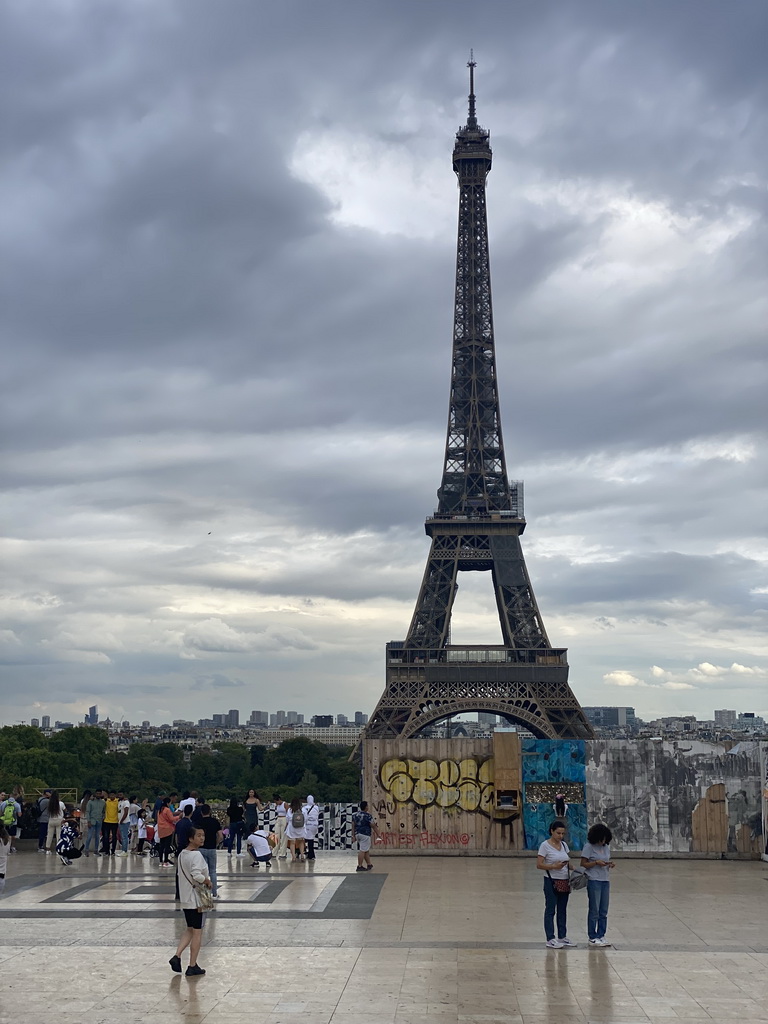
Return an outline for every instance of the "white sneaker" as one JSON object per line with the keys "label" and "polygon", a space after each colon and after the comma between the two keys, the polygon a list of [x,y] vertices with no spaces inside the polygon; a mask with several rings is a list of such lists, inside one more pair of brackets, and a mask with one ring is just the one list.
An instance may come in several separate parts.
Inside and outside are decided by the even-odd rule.
{"label": "white sneaker", "polygon": [[549,948],[553,948],[558,949],[563,947],[564,943],[557,939],[551,939],[546,942],[546,946]]}
{"label": "white sneaker", "polygon": [[589,940],[590,945],[600,947],[610,947],[611,943],[602,938],[598,938]]}
{"label": "white sneaker", "polygon": [[577,944],[571,941],[569,938],[566,937],[559,940],[562,947],[573,947],[575,948]]}

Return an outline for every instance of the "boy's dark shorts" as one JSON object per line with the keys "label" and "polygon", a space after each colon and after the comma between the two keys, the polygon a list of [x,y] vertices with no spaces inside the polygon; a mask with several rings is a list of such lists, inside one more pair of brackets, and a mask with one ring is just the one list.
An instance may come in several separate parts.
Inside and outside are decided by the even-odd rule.
{"label": "boy's dark shorts", "polygon": [[184,914],[187,926],[188,927],[197,930],[203,929],[203,912],[195,909],[188,909],[184,908]]}

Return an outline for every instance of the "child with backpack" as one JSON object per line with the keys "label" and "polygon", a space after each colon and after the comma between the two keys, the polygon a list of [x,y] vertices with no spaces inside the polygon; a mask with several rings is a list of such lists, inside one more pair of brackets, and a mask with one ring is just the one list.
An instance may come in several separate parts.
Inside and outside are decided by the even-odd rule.
{"label": "child with backpack", "polygon": [[291,801],[287,815],[286,831],[285,832],[288,848],[292,851],[293,861],[305,861],[304,846],[306,837],[305,826],[305,817],[301,800],[297,797]]}
{"label": "child with backpack", "polygon": [[13,795],[9,795],[5,801],[0,806],[0,823],[9,836],[11,845],[10,852],[15,852],[12,843],[17,834],[18,830],[17,826],[18,820],[21,815],[21,807]]}

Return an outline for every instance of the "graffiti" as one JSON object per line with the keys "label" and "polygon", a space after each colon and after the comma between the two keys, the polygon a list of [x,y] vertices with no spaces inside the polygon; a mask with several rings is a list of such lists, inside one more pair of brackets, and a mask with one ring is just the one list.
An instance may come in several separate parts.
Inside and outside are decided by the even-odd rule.
{"label": "graffiti", "polygon": [[[439,761],[428,759],[421,760],[392,758],[381,764],[379,774],[381,786],[395,804],[412,804],[419,808],[438,807],[448,811],[452,809],[480,813],[487,817],[509,817],[508,809],[497,813],[495,803],[493,757],[478,762],[474,757],[457,760],[446,759]],[[386,806],[389,811],[390,805],[387,801]]]}
{"label": "graffiti", "polygon": [[471,836],[466,833],[432,833],[425,830],[416,834],[405,834],[389,832],[381,834],[381,839],[384,846],[404,847],[421,846],[468,846]]}

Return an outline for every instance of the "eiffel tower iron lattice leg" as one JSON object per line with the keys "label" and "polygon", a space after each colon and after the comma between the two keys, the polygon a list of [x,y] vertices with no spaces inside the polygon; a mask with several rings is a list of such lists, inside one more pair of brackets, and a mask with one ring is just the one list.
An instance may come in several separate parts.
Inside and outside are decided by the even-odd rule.
{"label": "eiffel tower iron lattice leg", "polygon": [[[467,712],[492,712],[545,738],[588,738],[594,733],[568,683],[567,651],[550,645],[533,592],[519,540],[525,528],[522,483],[508,480],[502,436],[495,357],[485,186],[492,159],[489,131],[479,126],[475,115],[474,60],[470,60],[469,114],[466,125],[457,132],[452,163],[460,184],[451,386],[444,466],[436,513],[425,521],[431,548],[407,639],[387,644],[386,688],[363,734],[368,738],[410,737],[448,717]],[[450,636],[451,613],[461,571],[491,572],[502,635],[503,645],[451,645]]]}

